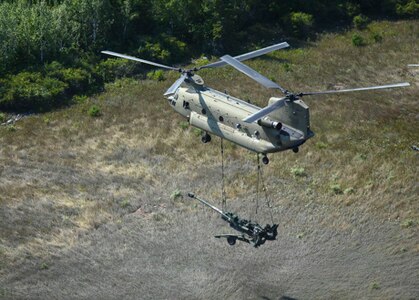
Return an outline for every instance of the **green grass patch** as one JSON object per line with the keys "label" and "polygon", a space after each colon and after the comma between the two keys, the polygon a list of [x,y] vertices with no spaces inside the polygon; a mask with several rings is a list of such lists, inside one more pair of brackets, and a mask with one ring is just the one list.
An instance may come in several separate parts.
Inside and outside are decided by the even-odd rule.
{"label": "green grass patch", "polygon": [[179,125],[182,130],[184,130],[188,129],[190,124],[188,123],[190,122],[185,121],[181,121],[179,124]]}
{"label": "green grass patch", "polygon": [[409,228],[413,227],[418,223],[413,219],[409,219],[411,218],[407,219],[406,219],[401,222],[400,225],[403,228]]}
{"label": "green grass patch", "polygon": [[197,137],[201,136],[203,133],[204,132],[200,129],[195,127],[193,129],[193,134]]}
{"label": "green grass patch", "polygon": [[73,98],[73,102],[82,104],[83,103],[87,102],[88,98],[88,96],[84,95],[75,95]]}
{"label": "green grass patch", "polygon": [[335,195],[339,195],[344,193],[343,192],[342,188],[340,184],[332,184],[330,185],[330,189]]}
{"label": "green grass patch", "polygon": [[49,265],[45,262],[43,262],[39,267],[40,270],[48,270],[49,269]]}
{"label": "green grass patch", "polygon": [[318,149],[326,149],[328,146],[328,144],[320,141],[319,142],[315,142],[317,143],[315,144]]}
{"label": "green grass patch", "polygon": [[9,132],[14,132],[18,129],[17,128],[14,124],[11,124],[6,126],[6,130]]}
{"label": "green grass patch", "polygon": [[347,188],[342,192],[346,195],[351,195],[355,193],[355,189],[351,187]]}
{"label": "green grass patch", "polygon": [[183,197],[182,192],[178,189],[175,190],[171,193],[170,198],[173,200],[177,200]]}
{"label": "green grass patch", "polygon": [[91,105],[87,112],[89,116],[94,117],[100,117],[102,114],[100,107],[96,105],[92,105],[92,107]]}
{"label": "green grass patch", "polygon": [[377,282],[372,282],[370,285],[370,289],[373,290],[379,290],[380,288],[380,284]]}
{"label": "green grass patch", "polygon": [[120,207],[125,209],[126,208],[130,207],[131,205],[130,201],[127,199],[124,200],[119,203],[119,205]]}
{"label": "green grass patch", "polygon": [[157,222],[165,222],[163,221],[167,220],[167,216],[165,214],[161,213],[156,213],[152,215],[153,220]]}
{"label": "green grass patch", "polygon": [[304,168],[302,167],[293,167],[295,168],[291,168],[291,174],[296,177],[302,177],[306,176],[306,173]]}

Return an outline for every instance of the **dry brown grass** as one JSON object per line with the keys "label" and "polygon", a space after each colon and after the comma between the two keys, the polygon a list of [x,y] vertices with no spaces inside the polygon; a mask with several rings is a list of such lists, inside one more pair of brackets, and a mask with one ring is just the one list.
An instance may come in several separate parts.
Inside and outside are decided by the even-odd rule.
{"label": "dry brown grass", "polygon": [[[83,232],[107,223],[118,223],[123,215],[136,211],[155,214],[155,221],[164,220],[173,211],[197,211],[183,198],[166,203],[175,189],[187,189],[219,199],[221,184],[219,139],[214,139],[210,145],[203,145],[193,128],[182,128],[183,119],[171,110],[161,95],[178,74],[169,73],[165,82],[122,80],[107,86],[104,93],[91,98],[85,103],[42,115],[31,116],[16,124],[16,132],[0,126],[0,262],[0,274],[28,257],[47,257],[60,248],[72,245]],[[405,89],[303,99],[310,105],[312,128],[318,135],[301,147],[299,154],[288,152],[270,155],[271,164],[263,169],[269,194],[276,211],[287,205],[325,204],[334,207],[357,206],[382,219],[390,218],[399,222],[412,218],[417,225],[419,218],[417,153],[409,148],[419,142],[418,77],[405,68],[407,63],[417,63],[419,26],[417,21],[391,23],[383,22],[370,25],[370,30],[361,33],[367,37],[373,32],[381,32],[384,41],[357,48],[351,45],[351,32],[343,35],[329,34],[304,48],[277,52],[265,58],[249,62],[250,66],[295,92],[329,89],[336,86],[353,87],[408,81],[413,85]],[[243,195],[255,195],[256,176],[255,155],[226,142],[226,189],[230,204],[236,207]],[[273,94],[230,68],[200,72],[208,85],[243,99],[250,99],[262,107]],[[99,119],[88,116],[87,110],[94,103],[103,111]],[[304,176],[293,176],[292,168],[304,168]],[[246,213],[253,214],[255,202],[241,209]],[[331,185],[338,185],[343,193],[338,195],[332,190]],[[261,219],[268,212],[261,199]],[[153,197],[155,190],[163,190],[160,200]],[[284,66],[284,61],[290,65],[288,72]],[[154,207],[159,209],[161,215],[156,214]]]}

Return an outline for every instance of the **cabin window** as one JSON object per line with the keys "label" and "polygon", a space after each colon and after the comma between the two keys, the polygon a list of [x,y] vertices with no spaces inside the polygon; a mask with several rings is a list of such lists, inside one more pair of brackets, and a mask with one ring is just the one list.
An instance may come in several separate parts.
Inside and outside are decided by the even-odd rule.
{"label": "cabin window", "polygon": [[175,106],[176,105],[176,101],[177,97],[170,96],[169,98],[168,96],[168,100],[171,105]]}
{"label": "cabin window", "polygon": [[220,123],[221,122],[225,121],[224,120],[224,119],[221,115],[219,118]]}
{"label": "cabin window", "polygon": [[189,102],[185,101],[183,101],[183,108],[186,109],[190,109],[190,107]]}

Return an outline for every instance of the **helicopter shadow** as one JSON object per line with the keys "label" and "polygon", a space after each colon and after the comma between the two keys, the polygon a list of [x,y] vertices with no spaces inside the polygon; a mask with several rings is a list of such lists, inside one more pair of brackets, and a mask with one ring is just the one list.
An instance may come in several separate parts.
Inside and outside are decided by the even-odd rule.
{"label": "helicopter shadow", "polygon": [[[291,297],[285,296],[280,296],[282,297],[278,298],[278,300],[297,300],[299,299]],[[268,300],[273,300],[273,298],[269,298],[269,297],[262,296],[261,299]]]}

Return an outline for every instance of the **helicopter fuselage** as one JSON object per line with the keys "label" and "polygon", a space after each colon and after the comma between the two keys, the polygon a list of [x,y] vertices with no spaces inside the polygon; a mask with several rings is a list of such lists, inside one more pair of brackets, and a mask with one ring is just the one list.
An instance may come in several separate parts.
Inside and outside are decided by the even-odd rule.
{"label": "helicopter fuselage", "polygon": [[[172,108],[186,118],[192,126],[199,128],[207,134],[210,133],[237,144],[252,151],[263,154],[277,152],[292,149],[296,152],[299,146],[314,135],[309,126],[309,113],[307,105],[301,100],[293,101],[257,122],[249,123],[243,122],[244,118],[260,110],[261,108],[247,102],[207,87],[202,84],[189,83],[186,87],[180,87],[175,94],[167,97]],[[201,82],[199,76],[194,75],[195,81]],[[270,98],[270,104],[280,98]]]}
{"label": "helicopter fuselage", "polygon": [[[201,139],[205,144],[211,140],[209,133],[213,134],[255,152],[264,154],[262,161],[266,165],[269,161],[266,154],[291,149],[297,153],[300,145],[315,134],[310,130],[309,107],[300,99],[304,96],[331,94],[405,87],[411,85],[406,82],[367,87],[309,92],[292,93],[241,62],[290,46],[285,42],[277,44],[236,56],[225,55],[220,58],[221,60],[190,69],[184,69],[166,65],[131,56],[110,51],[102,51],[102,53],[143,63],[161,68],[179,72],[180,76],[164,93],[172,107],[176,111],[188,119],[189,123],[205,132]],[[194,73],[202,69],[219,67],[229,65],[267,88],[279,90],[283,94],[282,98],[271,97],[267,106],[263,108],[258,107],[247,102],[205,86],[202,78]]]}

